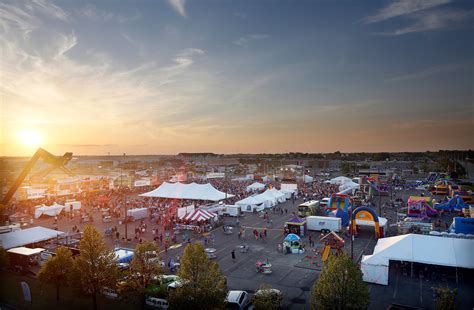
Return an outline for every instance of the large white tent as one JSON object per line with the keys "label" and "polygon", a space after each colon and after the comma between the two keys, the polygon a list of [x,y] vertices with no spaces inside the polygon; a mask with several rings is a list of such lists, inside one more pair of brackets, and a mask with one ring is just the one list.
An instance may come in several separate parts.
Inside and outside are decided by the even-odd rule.
{"label": "large white tent", "polygon": [[269,190],[274,196],[276,198],[278,202],[282,202],[286,201],[286,194],[280,191],[275,188],[271,188],[273,189]]}
{"label": "large white tent", "polygon": [[239,201],[234,204],[241,206],[241,210],[244,212],[253,212],[254,210],[259,211],[260,211],[266,208],[271,207],[271,203],[268,199],[263,197],[259,195],[254,195],[256,196],[250,196]]}
{"label": "large white tent", "polygon": [[55,216],[59,215],[65,207],[65,206],[55,203],[54,204],[50,206],[42,205],[38,207],[36,207],[34,214],[35,218],[38,219],[41,215]]}
{"label": "large white tent", "polygon": [[24,246],[26,245],[40,242],[55,238],[65,233],[50,229],[44,227],[38,226],[39,227],[34,227],[2,234],[0,234],[0,244],[3,248],[7,249]]}
{"label": "large white tent", "polygon": [[163,182],[160,186],[152,191],[142,194],[139,196],[148,197],[164,198],[175,199],[183,199],[198,200],[217,201],[222,200],[228,198],[234,197],[234,195],[224,193],[220,191],[213,187],[210,183],[204,184],[199,184],[195,183],[187,184],[179,183],[181,182],[173,183]]}
{"label": "large white tent", "polygon": [[364,281],[388,286],[389,264],[389,260],[420,263],[435,265],[474,269],[474,240],[470,239],[463,239],[414,234],[407,234],[393,237],[379,239],[372,255],[364,255],[361,262],[361,267]]}
{"label": "large white tent", "polygon": [[259,183],[260,182],[255,182],[250,185],[246,187],[246,191],[249,192],[259,190],[261,190],[265,188],[265,184]]}

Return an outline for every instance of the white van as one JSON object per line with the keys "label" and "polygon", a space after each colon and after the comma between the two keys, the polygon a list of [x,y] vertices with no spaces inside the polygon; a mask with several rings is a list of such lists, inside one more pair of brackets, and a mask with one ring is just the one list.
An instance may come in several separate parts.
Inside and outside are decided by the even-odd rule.
{"label": "white van", "polygon": [[169,307],[168,301],[164,299],[157,298],[149,296],[147,296],[145,301],[148,306],[160,309],[168,309]]}

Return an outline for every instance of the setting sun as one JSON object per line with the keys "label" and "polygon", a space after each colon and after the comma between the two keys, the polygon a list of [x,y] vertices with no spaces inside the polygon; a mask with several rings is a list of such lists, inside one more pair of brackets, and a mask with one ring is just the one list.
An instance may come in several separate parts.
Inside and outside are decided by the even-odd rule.
{"label": "setting sun", "polygon": [[38,146],[42,141],[42,136],[38,131],[30,129],[25,129],[18,132],[19,143],[29,146]]}

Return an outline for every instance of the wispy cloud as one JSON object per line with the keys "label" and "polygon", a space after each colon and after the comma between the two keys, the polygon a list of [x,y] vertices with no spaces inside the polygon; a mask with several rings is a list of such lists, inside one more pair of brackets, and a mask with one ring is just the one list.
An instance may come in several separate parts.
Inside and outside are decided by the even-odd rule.
{"label": "wispy cloud", "polygon": [[234,12],[233,15],[237,17],[242,19],[246,19],[247,18],[247,14],[240,12]]}
{"label": "wispy cloud", "polygon": [[168,0],[169,3],[177,13],[184,17],[187,17],[187,14],[185,6],[186,2],[186,0]]}
{"label": "wispy cloud", "polygon": [[233,44],[243,47],[248,47],[249,44],[254,41],[261,40],[265,39],[269,37],[269,35],[263,34],[252,34],[248,35],[241,37],[233,42]]}
{"label": "wispy cloud", "polygon": [[381,33],[379,34],[394,36],[407,34],[411,33],[431,31],[454,27],[467,20],[474,16],[474,12],[472,9],[471,11],[457,10],[451,9],[453,10],[437,10],[429,12],[425,12],[418,14],[413,15],[412,18],[414,21],[411,25],[403,28],[398,29],[394,31]]}
{"label": "wispy cloud", "polygon": [[107,12],[98,8],[94,5],[88,4],[75,12],[80,15],[95,21],[112,22],[110,21],[121,23],[131,22],[140,19],[141,15],[137,10],[132,14],[128,15],[124,15],[112,12]]}
{"label": "wispy cloud", "polygon": [[364,19],[366,23],[374,23],[384,21],[396,17],[411,14],[420,11],[436,7],[450,2],[450,0],[398,0],[385,7],[378,11],[376,15],[369,16]]}
{"label": "wispy cloud", "polygon": [[415,72],[404,75],[394,77],[388,80],[390,82],[395,82],[409,80],[421,79],[429,77],[437,74],[449,72],[457,70],[461,68],[463,68],[464,67],[458,64],[453,64],[455,65],[450,65],[438,66]]}

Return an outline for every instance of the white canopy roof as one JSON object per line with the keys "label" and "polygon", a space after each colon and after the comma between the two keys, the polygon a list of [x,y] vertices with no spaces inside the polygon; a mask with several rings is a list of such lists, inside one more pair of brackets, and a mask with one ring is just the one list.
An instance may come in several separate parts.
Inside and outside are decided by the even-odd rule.
{"label": "white canopy roof", "polygon": [[66,207],[64,206],[56,203],[52,204],[54,205],[48,206],[43,205],[39,207],[36,207],[34,216],[35,216],[36,219],[40,217],[42,215],[55,216],[61,213],[61,211]]}
{"label": "white canopy roof", "polygon": [[250,191],[259,190],[265,188],[265,184],[264,184],[257,182],[255,182],[245,188],[247,189],[245,190]]}
{"label": "white canopy roof", "polygon": [[41,253],[42,252],[46,250],[42,248],[34,248],[34,249],[23,247],[16,247],[18,248],[13,248],[7,251],[7,252],[21,255],[28,256],[29,256]]}
{"label": "white canopy roof", "polygon": [[388,284],[388,268],[390,260],[421,263],[435,265],[468,268],[474,268],[474,240],[414,234],[408,234],[379,239],[372,255],[364,255],[361,262],[361,267],[365,281],[382,284]]}
{"label": "white canopy roof", "polygon": [[349,178],[344,176],[340,176],[335,178],[334,178],[329,181],[330,184],[336,184],[341,185],[345,183],[353,181]]}
{"label": "white canopy roof", "polygon": [[310,183],[313,182],[313,177],[312,177],[308,175],[304,175],[303,181],[306,183]]}
{"label": "white canopy roof", "polygon": [[0,234],[0,244],[6,249],[23,246],[29,244],[35,243],[48,240],[64,234],[63,232],[50,229],[38,226],[39,227],[34,227],[2,234]]}
{"label": "white canopy roof", "polygon": [[[163,182],[159,187],[154,190],[140,195],[146,197],[155,197],[160,198],[181,199],[200,200],[217,201],[226,199],[226,193],[220,191],[213,187],[210,183],[204,184],[195,184],[197,183],[185,184],[179,182],[173,183]],[[227,194],[227,199],[232,197],[235,195]]]}

